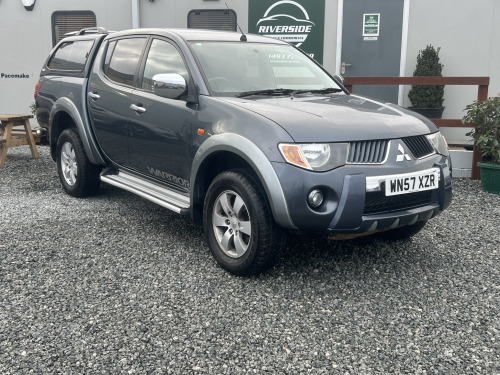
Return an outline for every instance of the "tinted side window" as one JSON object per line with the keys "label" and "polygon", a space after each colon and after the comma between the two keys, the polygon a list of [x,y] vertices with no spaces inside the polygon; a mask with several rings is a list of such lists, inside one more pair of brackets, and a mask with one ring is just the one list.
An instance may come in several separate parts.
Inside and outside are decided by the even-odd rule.
{"label": "tinted side window", "polygon": [[171,44],[167,42],[155,39],[152,43],[147,59],[142,82],[142,88],[149,91],[152,91],[153,82],[152,79],[156,74],[173,73],[180,74],[188,82],[188,74],[187,69],[181,56],[177,49]]}
{"label": "tinted side window", "polygon": [[106,50],[106,54],[103,69],[106,75],[109,69],[109,65],[111,58],[111,57],[113,54],[114,49],[116,45],[116,41],[113,41],[109,43]]}
{"label": "tinted side window", "polygon": [[146,38],[133,38],[131,39],[121,39],[117,41],[109,44],[104,68],[104,72],[110,80],[127,85],[132,86],[134,82],[134,76],[136,72]]}
{"label": "tinted side window", "polygon": [[91,39],[82,41],[69,42],[61,44],[52,57],[48,64],[48,69],[55,70],[73,71],[82,72],[85,66],[91,49],[94,43]]}

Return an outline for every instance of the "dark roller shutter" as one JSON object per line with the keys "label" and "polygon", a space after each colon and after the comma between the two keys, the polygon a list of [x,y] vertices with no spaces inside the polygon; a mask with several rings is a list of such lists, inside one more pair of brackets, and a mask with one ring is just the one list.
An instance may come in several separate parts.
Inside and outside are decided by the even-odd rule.
{"label": "dark roller shutter", "polygon": [[210,9],[206,9],[202,10],[193,10],[188,13],[188,28],[233,31],[237,31],[237,19],[236,14],[233,10],[225,9],[220,10]]}
{"label": "dark roller shutter", "polygon": [[84,28],[96,27],[96,15],[91,11],[57,11],[52,14],[52,33],[53,45],[55,45],[64,38],[64,34],[71,32],[78,31]]}

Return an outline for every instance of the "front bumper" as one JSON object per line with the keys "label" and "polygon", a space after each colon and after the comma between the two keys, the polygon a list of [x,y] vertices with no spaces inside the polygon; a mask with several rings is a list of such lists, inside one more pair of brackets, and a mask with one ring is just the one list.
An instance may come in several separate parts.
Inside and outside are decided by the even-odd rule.
{"label": "front bumper", "polygon": [[[390,229],[431,219],[448,207],[451,201],[452,191],[449,159],[440,155],[434,155],[425,160],[415,161],[412,165],[398,166],[370,166],[348,165],[329,172],[319,173],[303,170],[284,163],[275,163],[274,166],[280,180],[287,202],[290,218],[296,228],[302,231],[320,231],[332,234],[361,234]],[[380,179],[378,190],[374,183],[381,176],[419,171],[431,168],[439,168],[439,188],[421,193],[412,193],[394,197],[385,197],[382,179]],[[310,191],[317,188],[322,189],[326,201],[315,211],[307,204],[307,197]]]}

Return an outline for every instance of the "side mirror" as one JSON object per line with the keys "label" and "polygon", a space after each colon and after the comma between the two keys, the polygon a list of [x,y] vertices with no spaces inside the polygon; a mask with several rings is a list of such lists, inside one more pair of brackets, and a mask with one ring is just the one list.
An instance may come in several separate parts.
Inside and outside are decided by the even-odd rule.
{"label": "side mirror", "polygon": [[176,99],[187,92],[187,85],[185,79],[181,75],[177,74],[158,74],[153,77],[153,93],[159,96],[170,99]]}
{"label": "side mirror", "polygon": [[344,77],[338,74],[335,74],[333,77],[339,82],[343,85],[344,83]]}

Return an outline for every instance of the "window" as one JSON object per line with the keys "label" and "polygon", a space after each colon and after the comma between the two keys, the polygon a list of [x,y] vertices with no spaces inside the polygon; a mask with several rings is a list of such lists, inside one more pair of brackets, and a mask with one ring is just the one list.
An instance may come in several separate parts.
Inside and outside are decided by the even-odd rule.
{"label": "window", "polygon": [[105,60],[104,68],[104,72],[109,79],[115,82],[131,86],[133,86],[134,78],[146,39],[144,38],[132,38],[130,39],[122,39],[109,43]]}
{"label": "window", "polygon": [[57,11],[52,14],[52,37],[54,46],[64,38],[64,34],[71,32],[78,31],[84,28],[96,27],[96,15],[91,11]]}
{"label": "window", "polygon": [[188,78],[188,74],[183,60],[177,49],[171,44],[167,42],[156,39],[152,42],[147,59],[143,75],[142,88],[151,92],[153,83],[152,79],[156,74],[173,73],[180,74],[187,82]]}
{"label": "window", "polygon": [[193,10],[188,13],[188,28],[201,29],[221,30],[228,31],[237,31],[237,18],[234,10],[226,9],[221,10],[209,9],[203,10]]}
{"label": "window", "polygon": [[81,40],[83,41],[69,42],[61,44],[52,57],[48,64],[48,68],[52,70],[60,70],[81,72],[84,68],[91,49],[94,43],[94,40]]}

